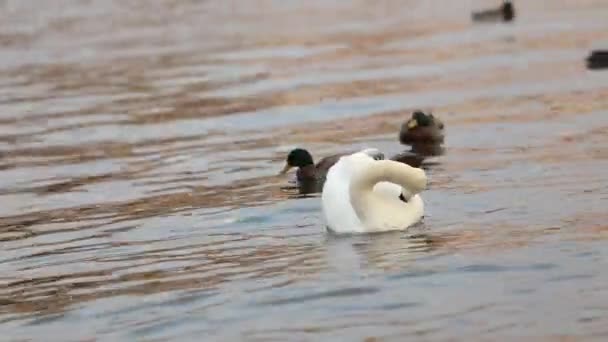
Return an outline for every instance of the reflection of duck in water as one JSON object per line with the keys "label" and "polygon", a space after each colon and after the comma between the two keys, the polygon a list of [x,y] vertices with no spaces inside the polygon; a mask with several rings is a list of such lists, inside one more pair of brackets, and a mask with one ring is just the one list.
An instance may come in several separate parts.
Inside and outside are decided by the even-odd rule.
{"label": "reflection of duck in water", "polygon": [[[312,155],[306,150],[302,148],[295,148],[288,154],[284,168],[279,173],[284,174],[293,168],[297,168],[296,179],[301,194],[307,194],[321,191],[329,169],[342,157],[348,155],[348,153],[335,154],[324,158],[315,164]],[[402,152],[390,158],[392,160],[407,164],[416,167],[420,166],[425,157],[409,152]],[[376,149],[372,148],[361,151],[377,161],[385,158],[383,153]]]}
{"label": "reflection of duck in water", "polygon": [[603,69],[608,68],[608,50],[595,50],[588,56],[586,60],[588,69]]}
{"label": "reflection of duck in water", "polygon": [[511,1],[506,0],[499,8],[495,9],[489,9],[476,12],[472,12],[472,20],[480,22],[497,21],[501,20],[507,22],[512,21],[515,17],[515,12],[514,7]]}
{"label": "reflection of duck in water", "polygon": [[444,125],[442,121],[434,116],[432,113],[428,114],[428,115],[421,111],[414,111],[410,119],[403,123],[399,135],[399,139],[402,144],[410,145],[415,144],[441,144],[444,140]]}
{"label": "reflection of duck in water", "polygon": [[397,230],[404,230],[421,220],[424,210],[424,203],[418,193],[426,188],[427,180],[425,173],[422,169],[412,167],[403,163],[390,160],[377,160],[367,154],[359,152],[341,158],[327,173],[327,179],[322,192],[322,209],[328,229],[332,232],[344,234],[361,233],[373,233]]}

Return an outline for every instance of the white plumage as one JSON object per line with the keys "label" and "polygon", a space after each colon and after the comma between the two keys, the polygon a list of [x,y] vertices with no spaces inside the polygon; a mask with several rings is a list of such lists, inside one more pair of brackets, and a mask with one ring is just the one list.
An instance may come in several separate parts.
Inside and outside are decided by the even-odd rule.
{"label": "white plumage", "polygon": [[[322,193],[322,209],[327,227],[330,231],[338,234],[367,233],[406,229],[421,220],[424,212],[424,202],[418,193],[426,188],[427,180],[425,172],[421,169],[412,167],[406,164],[390,160],[376,160],[382,158],[382,154],[376,149],[368,149],[343,157],[329,169]],[[399,199],[401,193],[408,202]]]}

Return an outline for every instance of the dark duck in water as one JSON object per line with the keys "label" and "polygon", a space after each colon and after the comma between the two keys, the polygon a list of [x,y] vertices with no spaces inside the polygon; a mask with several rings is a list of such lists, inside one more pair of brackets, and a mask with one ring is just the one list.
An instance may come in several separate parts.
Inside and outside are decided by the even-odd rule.
{"label": "dark duck in water", "polygon": [[322,159],[315,165],[312,155],[306,150],[302,148],[294,148],[288,155],[286,159],[286,164],[279,174],[285,174],[292,168],[297,167],[296,177],[299,182],[323,179],[331,166],[335,164],[343,154],[332,155]]}
{"label": "dark duck in water", "polygon": [[588,56],[586,60],[587,68],[590,69],[608,69],[608,50],[595,50]]}
{"label": "dark duck in water", "polygon": [[431,114],[426,114],[421,111],[414,111],[410,119],[403,123],[400,130],[399,139],[402,144],[410,145],[417,144],[441,144],[444,140],[444,125],[442,121]]}
{"label": "dark duck in water", "polygon": [[287,156],[285,165],[280,172],[281,175],[286,173],[293,168],[297,168],[296,175],[296,182],[300,194],[309,194],[319,192],[321,191],[328,171],[344,154],[336,154],[324,158],[315,164],[312,155],[306,150],[302,148],[294,148]]}
{"label": "dark duck in water", "polygon": [[503,21],[508,22],[512,21],[515,17],[515,10],[513,4],[509,1],[504,1],[500,7],[496,9],[489,9],[476,12],[473,12],[471,16],[473,21],[480,22],[488,22]]}

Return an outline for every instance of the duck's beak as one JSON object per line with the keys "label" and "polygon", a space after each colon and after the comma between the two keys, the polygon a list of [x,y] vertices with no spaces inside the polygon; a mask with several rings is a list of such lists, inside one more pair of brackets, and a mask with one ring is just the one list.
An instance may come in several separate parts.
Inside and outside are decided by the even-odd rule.
{"label": "duck's beak", "polygon": [[285,164],[285,166],[283,168],[279,173],[281,175],[285,174],[286,173],[293,167],[288,164]]}
{"label": "duck's beak", "polygon": [[416,127],[418,124],[417,120],[413,119],[410,119],[407,124],[408,129],[412,129]]}

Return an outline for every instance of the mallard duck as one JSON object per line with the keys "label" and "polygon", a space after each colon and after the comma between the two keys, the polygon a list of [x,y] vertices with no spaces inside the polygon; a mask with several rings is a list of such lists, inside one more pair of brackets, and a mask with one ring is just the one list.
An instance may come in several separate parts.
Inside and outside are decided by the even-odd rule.
{"label": "mallard duck", "polygon": [[485,22],[486,21],[495,21],[502,20],[507,22],[512,21],[515,17],[515,12],[513,4],[508,0],[503,2],[503,3],[499,8],[495,9],[489,9],[476,12],[472,12],[472,20],[475,21]]}
{"label": "mallard duck", "polygon": [[608,50],[595,50],[588,56],[586,60],[587,64],[587,68],[592,69],[601,69],[608,68]]}
{"label": "mallard duck", "polygon": [[324,178],[330,167],[336,163],[343,154],[337,154],[326,157],[322,159],[315,165],[312,155],[306,150],[302,148],[294,148],[287,156],[285,165],[279,174],[285,174],[292,168],[297,167],[296,177],[298,181],[315,180],[320,178]]}
{"label": "mallard duck", "polygon": [[419,193],[427,187],[427,178],[425,172],[421,169],[412,167],[406,164],[390,160],[377,160],[364,153],[358,152],[341,158],[329,171],[321,196],[322,210],[327,228],[332,232],[338,234],[371,233],[398,230],[404,230],[421,220],[424,212],[424,203]]}
{"label": "mallard duck", "polygon": [[421,111],[414,111],[410,119],[409,119],[402,125],[399,136],[399,139],[402,144],[410,145],[416,143],[441,143],[444,139],[444,125],[439,118],[434,117],[432,113],[427,115]]}
{"label": "mallard duck", "polygon": [[[287,156],[285,165],[279,174],[285,174],[292,168],[297,167],[296,177],[298,190],[300,194],[306,194],[317,193],[321,191],[325,182],[326,175],[330,168],[339,161],[342,156],[349,155],[346,153],[336,154],[323,158],[315,165],[312,155],[306,150],[302,148],[294,148]],[[360,152],[365,153],[374,159],[384,159],[384,154],[376,149],[366,149]]]}

